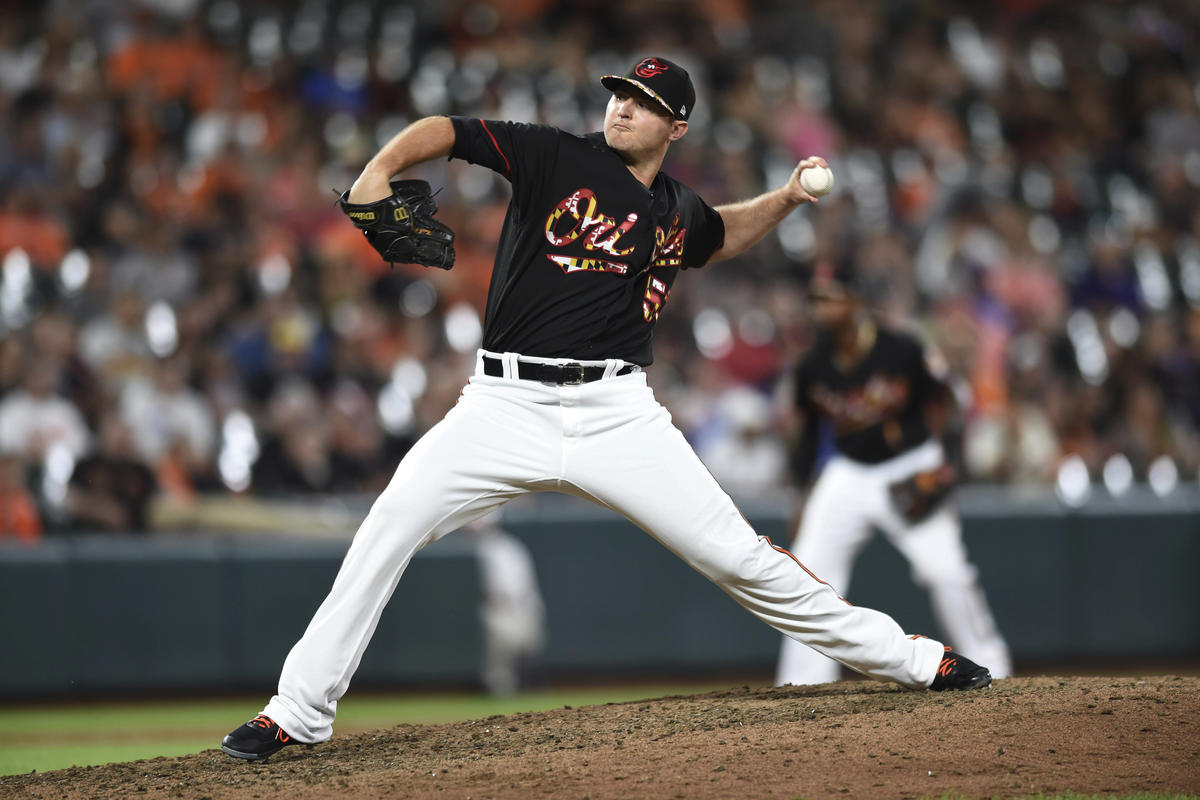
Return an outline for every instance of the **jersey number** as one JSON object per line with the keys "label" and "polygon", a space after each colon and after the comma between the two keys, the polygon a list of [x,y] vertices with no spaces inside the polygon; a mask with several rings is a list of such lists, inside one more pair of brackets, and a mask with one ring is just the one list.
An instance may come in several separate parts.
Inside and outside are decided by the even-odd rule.
{"label": "jersey number", "polygon": [[644,319],[648,322],[656,322],[668,298],[669,292],[667,285],[662,281],[652,275],[649,277],[643,304]]}

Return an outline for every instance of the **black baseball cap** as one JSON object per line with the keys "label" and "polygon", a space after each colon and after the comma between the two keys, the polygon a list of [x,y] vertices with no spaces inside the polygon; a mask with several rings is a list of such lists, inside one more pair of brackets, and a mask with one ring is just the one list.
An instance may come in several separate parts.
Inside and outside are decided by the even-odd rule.
{"label": "black baseball cap", "polygon": [[687,120],[695,104],[696,96],[692,82],[686,70],[673,62],[661,57],[646,57],[635,64],[625,76],[606,75],[600,80],[604,87],[614,92],[623,89],[645,96],[660,104],[669,115],[678,120]]}
{"label": "black baseball cap", "polygon": [[852,264],[845,260],[822,259],[814,265],[808,279],[809,293],[815,295],[836,295],[861,296],[862,292],[860,277]]}

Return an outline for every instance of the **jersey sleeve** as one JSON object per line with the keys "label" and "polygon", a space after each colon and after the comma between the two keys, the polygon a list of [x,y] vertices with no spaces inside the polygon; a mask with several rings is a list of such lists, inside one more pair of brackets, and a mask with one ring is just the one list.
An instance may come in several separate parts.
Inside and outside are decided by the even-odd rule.
{"label": "jersey sleeve", "polygon": [[937,400],[948,389],[945,372],[935,368],[933,359],[936,357],[918,340],[905,335],[901,340],[904,344],[905,354],[906,372],[912,380],[912,388],[915,401],[922,407]]}
{"label": "jersey sleeve", "polygon": [[684,252],[681,267],[685,269],[703,267],[724,242],[725,232],[723,219],[717,211],[711,207],[701,198],[693,193],[694,208],[691,213],[694,227]]}
{"label": "jersey sleeve", "polygon": [[464,117],[450,117],[455,133],[455,143],[450,157],[489,168],[509,180],[516,192],[539,183],[544,173],[545,165],[553,162],[553,154],[559,143],[559,130],[548,126]]}
{"label": "jersey sleeve", "polygon": [[811,375],[811,358],[805,358],[798,365],[793,376],[793,401],[796,409],[802,418],[802,424],[792,448],[791,457],[791,467],[794,480],[797,486],[806,486],[812,479],[816,464],[820,439],[821,420],[819,411],[811,399],[810,389]]}

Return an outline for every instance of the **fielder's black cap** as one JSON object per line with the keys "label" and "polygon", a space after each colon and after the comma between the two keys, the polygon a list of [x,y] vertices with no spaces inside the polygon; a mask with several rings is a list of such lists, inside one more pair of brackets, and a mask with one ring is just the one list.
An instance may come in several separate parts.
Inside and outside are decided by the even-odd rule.
{"label": "fielder's black cap", "polygon": [[882,305],[896,290],[894,285],[888,274],[876,271],[866,272],[858,269],[851,259],[846,258],[838,259],[823,259],[815,263],[808,277],[808,292],[810,296],[841,297],[859,300],[869,307]]}
{"label": "fielder's black cap", "polygon": [[808,282],[810,294],[832,294],[861,295],[862,289],[860,277],[852,264],[845,260],[839,259],[834,260],[823,259],[814,264]]}
{"label": "fielder's black cap", "polygon": [[687,120],[695,104],[696,94],[688,72],[675,63],[660,57],[647,57],[636,63],[625,76],[606,75],[600,80],[604,87],[614,92],[623,89],[648,97],[658,103],[672,117],[679,120]]}

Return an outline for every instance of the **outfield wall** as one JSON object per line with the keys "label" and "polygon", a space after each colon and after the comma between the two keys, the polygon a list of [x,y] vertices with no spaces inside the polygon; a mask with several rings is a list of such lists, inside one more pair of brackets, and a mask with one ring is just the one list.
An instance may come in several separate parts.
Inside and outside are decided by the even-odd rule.
{"label": "outfield wall", "polygon": [[[0,547],[0,694],[8,696],[81,692],[270,688],[290,645],[302,632],[337,571],[347,541],[243,540],[195,534],[154,540],[95,538],[48,540],[39,548]],[[1020,671],[1022,662],[1200,659],[1200,493],[1182,493],[1167,502],[1145,494],[1119,502],[1100,497],[1081,509],[1066,510],[1055,501],[973,491],[961,497],[968,548]],[[778,636],[642,532],[611,513],[565,498],[514,507],[503,525],[531,549],[547,609],[548,642],[542,665],[548,678],[623,672],[664,673],[770,670],[777,650]],[[472,683],[479,673],[483,650],[478,612],[479,580],[476,552],[469,538],[455,534],[419,553],[402,579],[356,678],[370,684]],[[901,558],[877,536],[857,564],[848,597],[854,603],[888,611],[909,631],[936,634],[926,595],[913,585]],[[787,543],[783,503],[743,504],[748,519],[775,543]]]}

